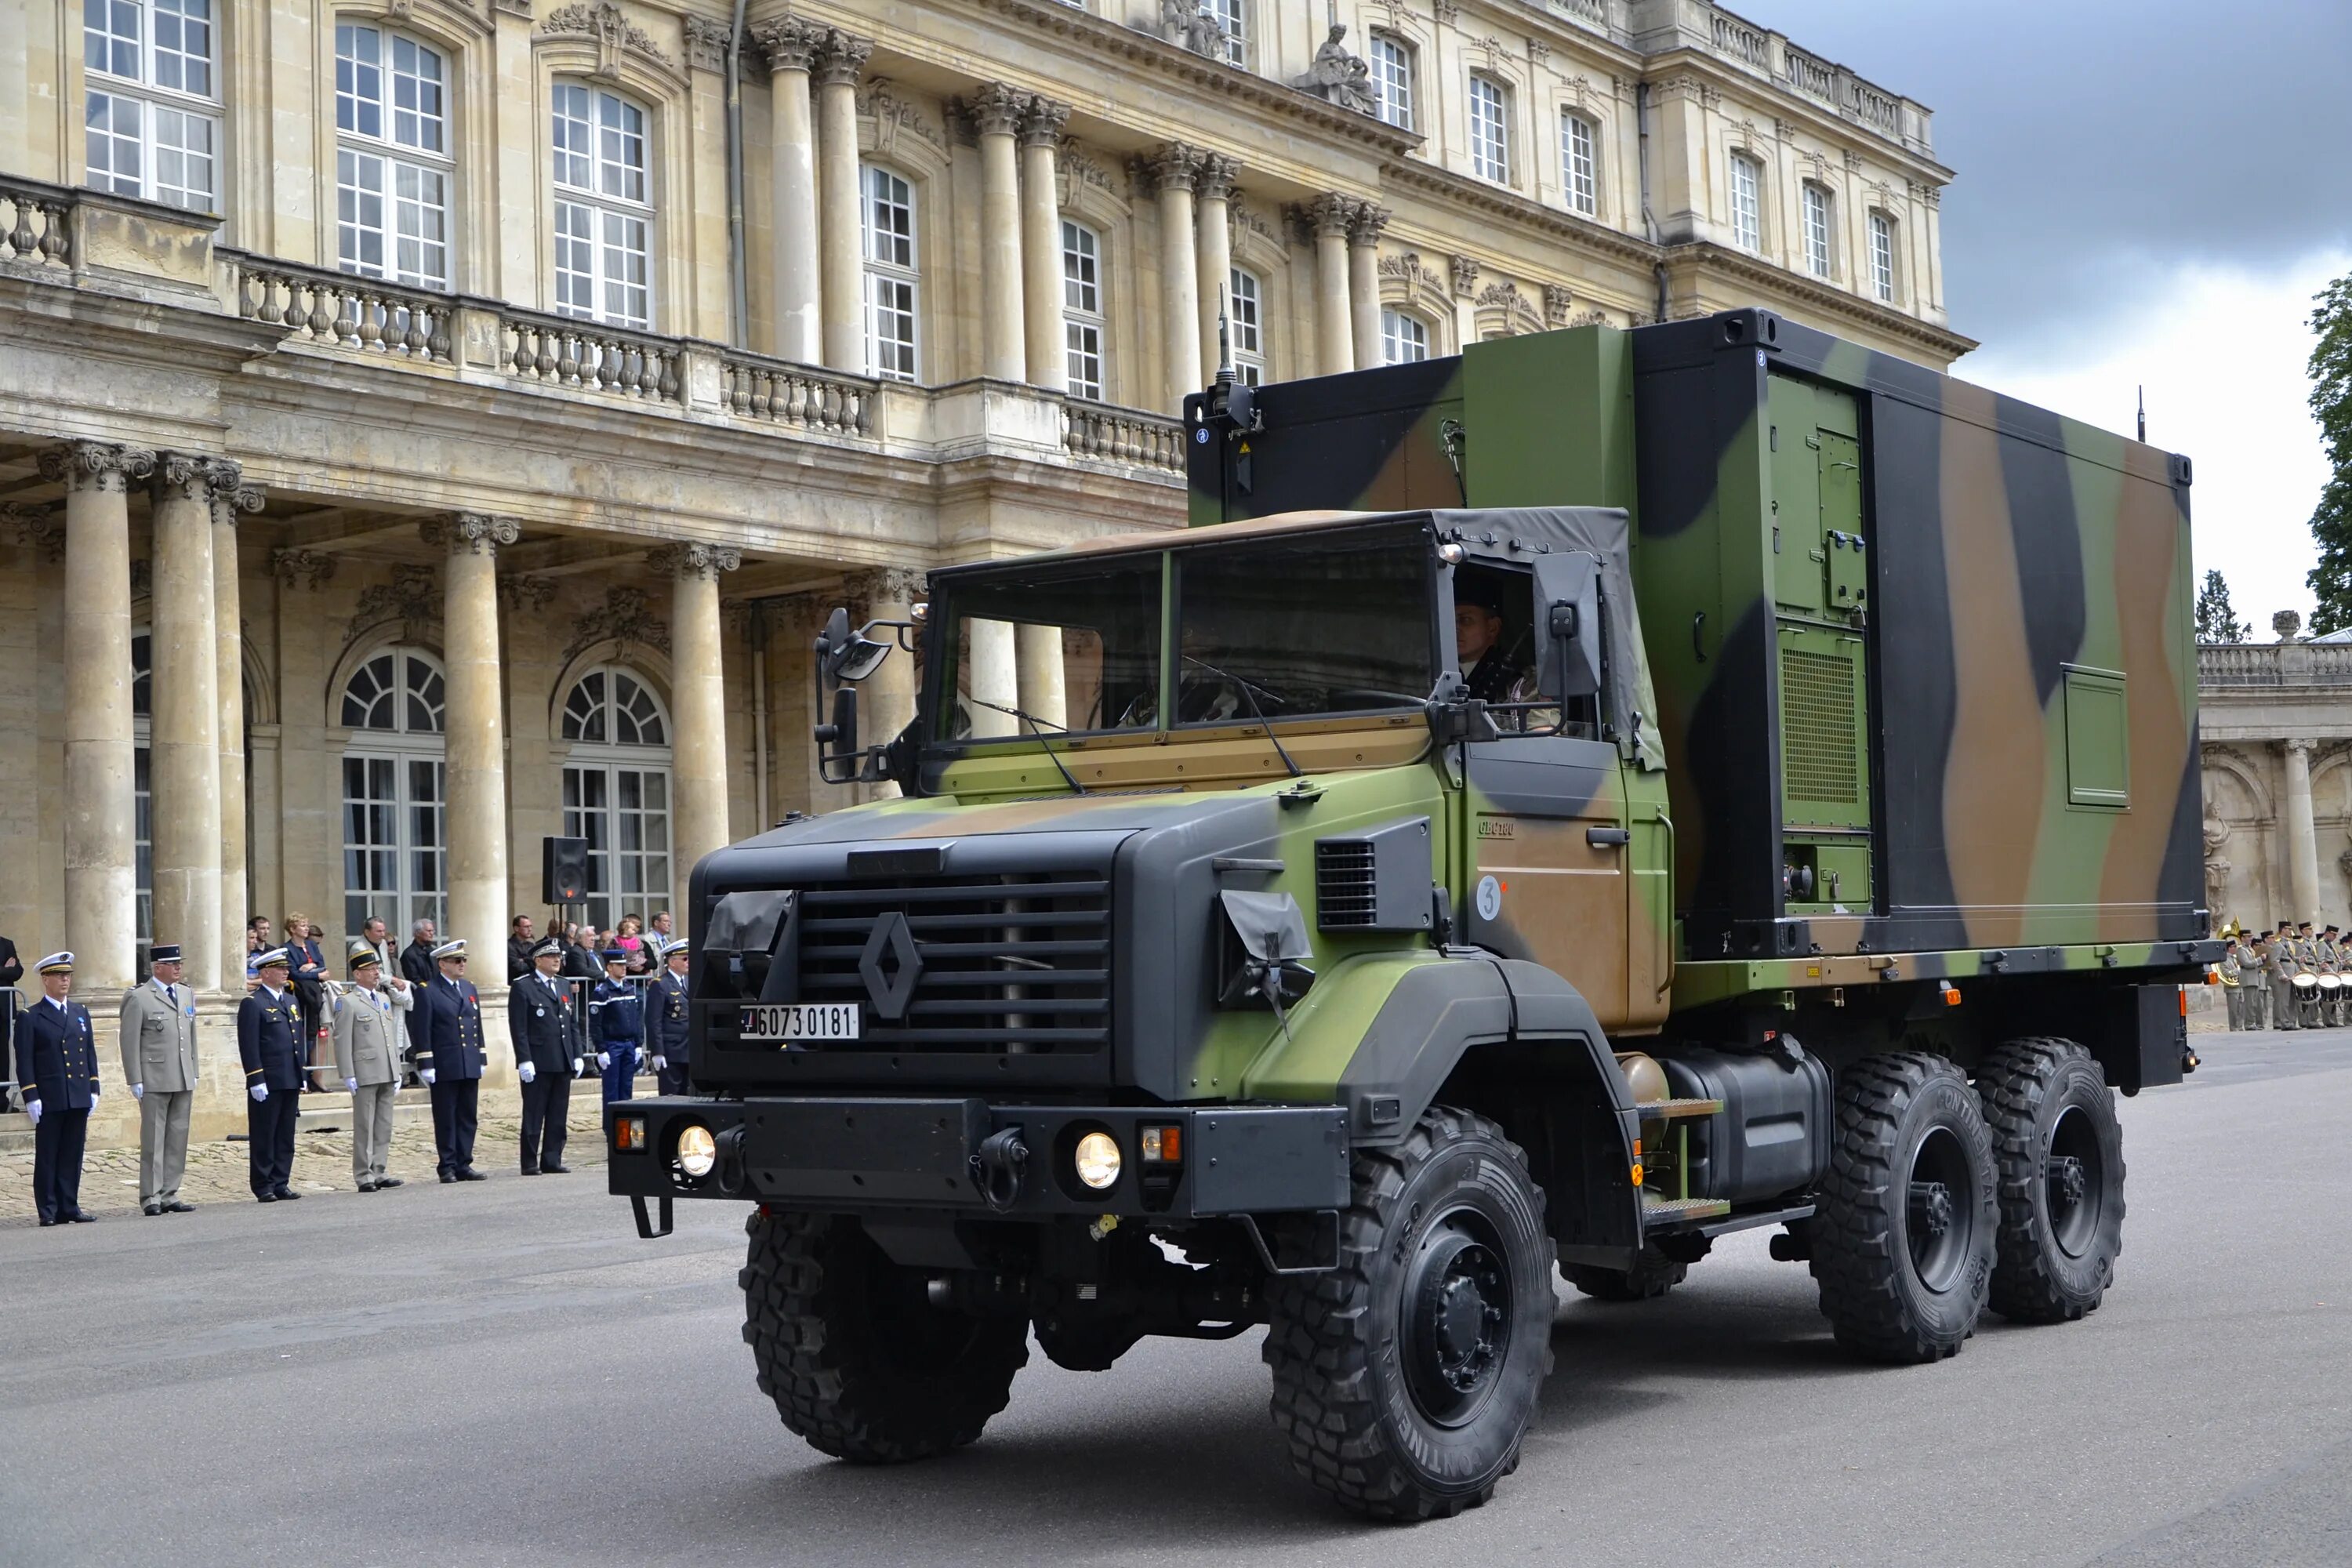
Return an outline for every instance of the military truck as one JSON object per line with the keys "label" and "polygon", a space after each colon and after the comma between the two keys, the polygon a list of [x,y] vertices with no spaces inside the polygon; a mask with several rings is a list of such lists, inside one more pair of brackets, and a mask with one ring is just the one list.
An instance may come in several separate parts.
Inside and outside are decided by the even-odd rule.
{"label": "military truck", "polygon": [[[1626,331],[1596,326],[1475,344],[1458,356],[1262,388],[1221,379],[1185,407],[1192,526],[938,571],[909,624],[830,624],[814,648],[826,775],[898,795],[785,825],[707,858],[692,874],[692,1094],[608,1107],[611,1186],[657,1236],[683,1197],[750,1206],[744,1337],[785,1424],[827,1455],[881,1463],[932,1456],[978,1438],[1034,1343],[1064,1368],[1107,1369],[1146,1334],[1223,1340],[1263,1326],[1274,1415],[1301,1476],[1366,1515],[1423,1520],[1482,1502],[1516,1464],[1549,1362],[1555,1279],[1607,1301],[1657,1297],[1732,1231],[1772,1226],[1771,1257],[1808,1266],[1838,1342],[1885,1363],[1952,1356],[1986,1310],[2033,1324],[2074,1320],[2099,1305],[2120,1253],[2125,1171],[2113,1096],[2178,1080],[2186,1051],[2180,986],[2218,958],[2201,894],[2187,462],[1755,310]],[[860,740],[857,684],[891,656],[919,658],[917,715],[897,736]]]}

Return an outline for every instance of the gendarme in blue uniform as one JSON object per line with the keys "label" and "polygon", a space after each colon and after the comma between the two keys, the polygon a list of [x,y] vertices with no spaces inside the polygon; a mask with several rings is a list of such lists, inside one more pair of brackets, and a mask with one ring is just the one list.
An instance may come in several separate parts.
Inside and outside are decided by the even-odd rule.
{"label": "gendarme in blue uniform", "polygon": [[237,1016],[238,1045],[247,1089],[249,1183],[256,1198],[269,1203],[296,1196],[289,1185],[299,1108],[306,1026],[299,997],[289,984],[289,955],[280,948],[260,955],[256,963],[261,984],[241,1001]]}
{"label": "gendarme in blue uniform", "polygon": [[[614,980],[609,974],[593,989],[589,1003],[589,1029],[593,1048],[609,1058],[604,1070],[603,1100],[606,1104],[633,1098],[638,1047],[644,1037],[644,1007],[637,985],[625,979]],[[604,955],[608,965],[624,955],[614,949]]]}
{"label": "gendarme in blue uniform", "polygon": [[[16,1024],[14,1042],[18,1089],[28,1109],[37,1101],[41,1113],[35,1131],[34,1192],[39,1224],[47,1226],[89,1219],[78,1202],[89,1113],[100,1097],[97,1059],[89,1014],[81,1004],[44,996],[26,1006]],[[61,953],[41,961],[40,973],[72,973],[72,954]]]}

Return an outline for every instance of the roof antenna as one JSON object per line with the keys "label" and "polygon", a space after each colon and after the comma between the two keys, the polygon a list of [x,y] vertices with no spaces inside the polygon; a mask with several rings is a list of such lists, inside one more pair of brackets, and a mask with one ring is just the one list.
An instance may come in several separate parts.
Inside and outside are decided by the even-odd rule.
{"label": "roof antenna", "polygon": [[2138,388],[2137,433],[2137,439],[2144,445],[2147,437],[2144,383]]}
{"label": "roof antenna", "polygon": [[1215,384],[1230,388],[1235,378],[1235,372],[1231,354],[1229,330],[1229,289],[1222,283],[1219,287],[1219,311],[1217,319],[1219,363],[1214,376]]}

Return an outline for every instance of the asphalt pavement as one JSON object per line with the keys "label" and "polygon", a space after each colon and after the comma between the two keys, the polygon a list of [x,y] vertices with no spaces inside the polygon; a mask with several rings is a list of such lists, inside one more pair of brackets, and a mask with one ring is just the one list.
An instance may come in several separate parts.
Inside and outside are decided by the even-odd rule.
{"label": "asphalt pavement", "polygon": [[1006,1411],[974,1448],[928,1466],[874,1471],[823,1459],[779,1426],[740,1341],[740,1211],[682,1204],[676,1236],[642,1243],[596,1172],[354,1194],[0,1235],[0,1562],[9,1564],[1192,1563],[1540,1563],[2337,1564],[2352,1562],[2352,1032],[2198,1037],[2207,1066],[2191,1082],[2123,1103],[2130,1211],[2116,1287],[2079,1325],[2021,1329],[1990,1319],[1958,1359],[1929,1368],[1859,1366],[1831,1343],[1804,1268],[1769,1261],[1761,1234],[1730,1237],[1666,1300],[1621,1307],[1563,1300],[1540,1426],[1494,1503],[1455,1521],[1407,1529],[1359,1524],[1290,1475],[1270,1423],[1255,1334],[1228,1344],[1148,1341],[1108,1373],[1066,1373],[1034,1353]]}

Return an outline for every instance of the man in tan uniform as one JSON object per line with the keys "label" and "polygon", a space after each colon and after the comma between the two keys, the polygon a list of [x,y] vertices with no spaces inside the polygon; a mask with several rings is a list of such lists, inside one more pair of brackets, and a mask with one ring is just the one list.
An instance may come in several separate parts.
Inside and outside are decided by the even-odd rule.
{"label": "man in tan uniform", "polygon": [[414,1007],[415,994],[405,978],[384,975],[380,952],[366,942],[357,942],[349,948],[350,984],[339,987],[332,1006],[331,1029],[337,1070],[351,1093],[354,1121],[352,1169],[356,1188],[362,1193],[402,1185],[404,1181],[386,1173],[395,1100],[402,1074],[402,1051],[407,1040],[404,1015]]}
{"label": "man in tan uniform", "polygon": [[194,1091],[198,1076],[194,990],[182,983],[182,950],[178,944],[159,943],[151,948],[151,981],[126,991],[120,1008],[120,1042],[125,1077],[141,1106],[140,1202],[144,1215],[193,1211],[193,1205],[180,1200]]}

